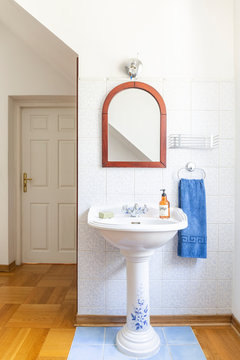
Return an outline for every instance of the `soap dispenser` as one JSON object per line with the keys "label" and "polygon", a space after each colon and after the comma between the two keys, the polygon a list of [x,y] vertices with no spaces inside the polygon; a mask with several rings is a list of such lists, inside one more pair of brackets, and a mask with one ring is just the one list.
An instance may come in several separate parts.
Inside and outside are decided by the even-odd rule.
{"label": "soap dispenser", "polygon": [[162,219],[170,218],[170,203],[167,199],[167,196],[165,192],[165,189],[161,189],[162,193],[162,198],[160,202],[159,203],[159,217]]}

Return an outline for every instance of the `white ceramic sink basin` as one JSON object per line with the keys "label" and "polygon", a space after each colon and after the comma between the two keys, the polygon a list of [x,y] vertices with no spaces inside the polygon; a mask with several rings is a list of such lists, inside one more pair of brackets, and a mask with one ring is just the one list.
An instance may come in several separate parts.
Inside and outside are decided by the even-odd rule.
{"label": "white ceramic sink basin", "polygon": [[[150,207],[148,212],[140,217],[132,217],[122,214],[121,210],[121,206],[110,206],[108,207],[91,207],[88,214],[88,224],[97,229],[106,240],[116,247],[120,249],[121,254],[125,256],[127,268],[127,324],[118,332],[116,341],[117,347],[120,351],[128,356],[136,358],[146,358],[151,357],[159,351],[160,345],[160,339],[158,335],[150,325],[149,296],[149,260],[155,249],[159,248],[173,238],[177,231],[187,227],[187,216],[180,208],[171,208],[171,217],[168,219],[160,219],[158,215],[158,207]],[[114,217],[111,219],[99,219],[99,212],[104,210],[114,212]]]}
{"label": "white ceramic sink basin", "polygon": [[158,215],[158,208],[150,207],[148,213],[139,217],[131,217],[128,215],[121,214],[121,207],[104,207],[104,210],[114,212],[114,217],[110,219],[100,219],[98,215],[103,209],[98,207],[91,207],[88,216],[88,224],[93,227],[99,230],[103,237],[114,246],[120,249],[131,250],[140,250],[155,249],[164,245],[168,241],[173,238],[177,231],[186,227],[187,227],[187,217],[181,209],[177,208],[171,208],[171,217],[168,219],[160,219]]}

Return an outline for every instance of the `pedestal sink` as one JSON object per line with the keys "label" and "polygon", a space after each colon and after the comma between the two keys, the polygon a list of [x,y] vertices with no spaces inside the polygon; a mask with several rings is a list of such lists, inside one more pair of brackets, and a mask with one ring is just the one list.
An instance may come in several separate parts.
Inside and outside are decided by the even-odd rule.
{"label": "pedestal sink", "polygon": [[[125,256],[127,265],[127,322],[123,328],[118,332],[116,341],[117,347],[121,352],[129,356],[140,358],[147,358],[152,356],[158,352],[160,347],[160,341],[159,337],[150,324],[149,293],[149,259],[156,249],[162,246],[172,239],[179,229],[187,228],[187,216],[180,208],[171,208],[171,217],[168,219],[160,219],[158,215],[158,208],[150,207],[148,213],[139,217],[132,217],[121,213],[121,207],[111,206],[107,207],[103,207],[91,207],[88,214],[88,224],[97,229],[102,236],[110,243],[114,246],[120,249],[121,254]],[[114,212],[114,217],[110,219],[100,219],[98,213],[103,210]]]}

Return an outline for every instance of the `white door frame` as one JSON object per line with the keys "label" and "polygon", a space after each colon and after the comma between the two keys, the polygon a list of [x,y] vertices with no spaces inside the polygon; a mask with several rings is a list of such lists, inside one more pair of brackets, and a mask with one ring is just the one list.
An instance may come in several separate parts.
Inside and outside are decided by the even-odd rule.
{"label": "white door frame", "polygon": [[[19,96],[9,97],[9,105],[11,106],[12,118],[10,116],[8,121],[12,121],[12,134],[9,135],[14,137],[12,143],[14,157],[13,160],[13,175],[15,178],[13,191],[15,192],[15,205],[14,209],[10,209],[14,212],[13,216],[9,216],[9,225],[14,227],[15,256],[16,265],[20,265],[22,262],[22,172],[21,155],[22,151],[21,128],[21,112],[23,108],[38,108],[42,107],[46,108],[61,107],[74,107],[76,110],[76,119],[77,121],[77,113],[76,96],[31,96],[27,97]],[[78,135],[78,125],[76,121],[76,142]],[[76,188],[76,212],[77,210],[77,186]],[[77,155],[76,160],[77,162]],[[77,170],[77,163],[76,168]],[[76,243],[77,245],[77,238]]]}

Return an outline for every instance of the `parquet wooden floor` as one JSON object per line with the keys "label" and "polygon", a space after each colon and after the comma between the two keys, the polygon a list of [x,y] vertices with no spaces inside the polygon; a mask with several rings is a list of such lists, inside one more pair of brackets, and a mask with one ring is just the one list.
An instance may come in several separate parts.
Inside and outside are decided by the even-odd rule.
{"label": "parquet wooden floor", "polygon": [[200,326],[198,327],[192,327],[195,334],[203,350],[207,360],[240,360],[240,336],[235,332],[231,326],[218,327],[208,326]]}
{"label": "parquet wooden floor", "polygon": [[66,360],[69,352],[75,331],[74,324],[76,312],[76,265],[49,265],[24,265],[17,267],[12,273],[0,273],[0,360]]}
{"label": "parquet wooden floor", "polygon": [[[76,312],[76,265],[47,265],[24,265],[17,267],[12,273],[0,273],[0,360],[66,360],[70,349],[75,331],[74,324]],[[200,326],[193,329],[204,352],[207,360],[240,360],[240,338],[230,326],[220,327]]]}

